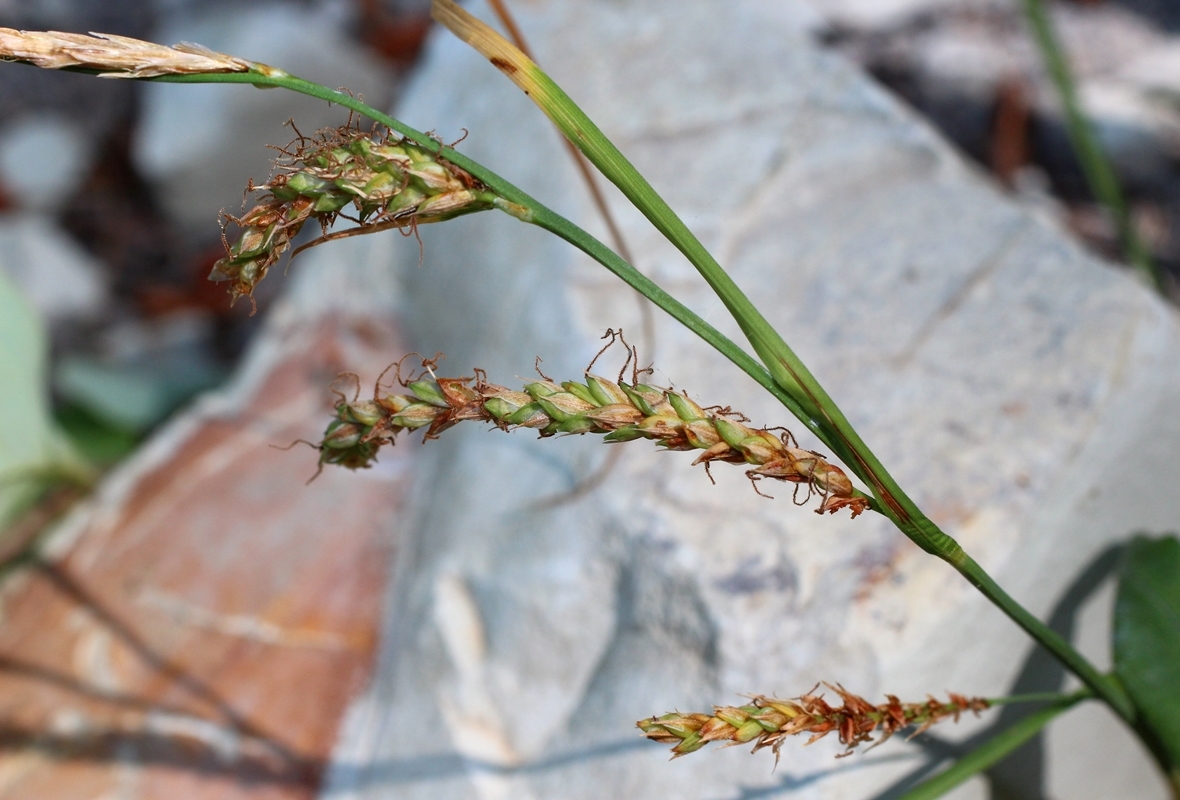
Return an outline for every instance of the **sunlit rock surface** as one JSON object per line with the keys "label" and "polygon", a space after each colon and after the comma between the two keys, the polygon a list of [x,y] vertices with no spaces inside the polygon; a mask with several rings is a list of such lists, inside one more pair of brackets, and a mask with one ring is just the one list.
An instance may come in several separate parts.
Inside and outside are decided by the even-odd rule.
{"label": "sunlit rock surface", "polygon": [[[1110,573],[1109,546],[1137,530],[1166,531],[1180,518],[1180,495],[1173,490],[1180,440],[1180,335],[1173,312],[1124,273],[1098,261],[1006,197],[869,79],[811,42],[815,13],[791,3],[630,2],[540,0],[515,5],[540,61],[663,193],[818,375],[904,487],[1022,602],[1067,630],[1103,666],[1110,594],[1094,591]],[[836,762],[837,743],[785,747],[782,763],[734,749],[668,762],[664,749],[640,740],[633,721],[651,714],[735,702],[741,693],[799,694],[825,679],[876,699],[888,692],[915,699],[948,689],[978,695],[1059,688],[1062,674],[1034,657],[1028,640],[949,568],[919,551],[878,516],[818,518],[779,488],[774,502],[756,496],[739,470],[715,468],[716,486],[682,454],[660,454],[641,441],[615,451],[587,438],[534,442],[532,434],[459,429],[421,451],[413,517],[402,526],[377,678],[350,712],[325,796],[335,798],[533,797],[868,798],[939,767],[948,741],[984,731],[999,715]],[[567,245],[503,215],[485,214],[422,230],[424,264],[413,241],[400,248],[407,330],[418,351],[445,351],[447,375],[482,367],[499,383],[532,373],[535,356],[555,379],[577,378],[599,347],[603,329],[622,326],[656,368],[654,381],[683,388],[703,403],[730,404],[759,424],[789,426],[811,447],[799,424],[719,355],[656,312],[650,336],[632,291]],[[448,141],[471,131],[461,149],[595,232],[603,229],[551,126],[494,67],[440,33],[398,115]],[[1146,756],[1108,714],[1097,708],[1075,712],[991,781],[1064,798],[1164,797]],[[684,259],[618,198],[612,203],[643,270],[735,339],[737,328]],[[955,797],[988,797],[988,783],[977,778]]]}

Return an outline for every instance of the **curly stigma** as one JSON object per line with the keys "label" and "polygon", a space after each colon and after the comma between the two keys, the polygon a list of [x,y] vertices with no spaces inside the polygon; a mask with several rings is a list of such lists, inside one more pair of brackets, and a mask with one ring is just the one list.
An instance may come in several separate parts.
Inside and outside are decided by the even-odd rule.
{"label": "curly stigma", "polygon": [[843,705],[834,708],[820,695],[810,692],[792,700],[782,700],[761,696],[753,697],[750,704],[738,707],[716,706],[712,714],[695,713],[689,714],[672,713],[639,721],[637,725],[650,740],[672,745],[673,758],[697,751],[710,742],[726,742],[730,745],[754,742],[753,752],[769,747],[777,756],[786,737],[809,732],[808,745],[834,732],[846,749],[842,755],[848,755],[858,745],[873,741],[873,733],[881,731],[880,745],[899,730],[914,728],[913,736],[948,718],[957,722],[961,714],[968,711],[977,714],[991,706],[988,700],[950,693],[947,704],[930,697],[925,703],[902,703],[896,696],[888,695],[886,704],[874,705],[839,686],[826,685],[840,696]]}
{"label": "curly stigma", "polygon": [[487,381],[482,371],[464,378],[443,378],[433,375],[434,360],[425,360],[426,373],[397,380],[408,392],[388,395],[375,390],[373,400],[341,400],[319,446],[321,464],[337,464],[354,469],[370,466],[382,445],[392,443],[400,431],[423,429],[428,440],[462,421],[477,420],[491,423],[503,430],[532,427],[543,437],[565,434],[602,434],[609,444],[647,438],[666,450],[700,452],[693,465],[720,462],[749,465],[746,475],[753,481],[769,478],[794,484],[797,504],[804,504],[814,493],[821,498],[817,513],[834,512],[847,506],[855,517],[868,507],[868,498],[856,491],[846,474],[817,453],[799,448],[790,432],[748,427],[743,416],[725,407],[701,407],[684,393],[644,384],[635,376],[631,383],[586,373],[583,380],[558,383],[546,378],[526,383],[519,392]]}

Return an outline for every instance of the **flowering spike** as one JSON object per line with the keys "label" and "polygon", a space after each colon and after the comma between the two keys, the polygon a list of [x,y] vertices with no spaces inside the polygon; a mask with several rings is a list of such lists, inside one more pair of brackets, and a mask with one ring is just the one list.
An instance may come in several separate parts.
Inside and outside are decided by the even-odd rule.
{"label": "flowering spike", "polygon": [[780,700],[756,695],[750,704],[742,707],[717,706],[712,715],[673,713],[641,720],[637,724],[647,738],[662,743],[676,745],[671,749],[675,757],[697,750],[712,740],[732,744],[755,742],[754,751],[770,747],[778,758],[781,745],[787,737],[802,733],[811,733],[807,745],[835,732],[846,749],[843,755],[850,753],[857,745],[874,741],[872,734],[881,731],[881,743],[900,730],[912,727],[920,732],[939,722],[949,718],[957,722],[963,712],[970,711],[978,714],[990,706],[988,700],[951,693],[949,703],[941,703],[932,698],[923,703],[901,703],[894,695],[888,695],[886,703],[876,706],[838,686],[827,686],[841,697],[842,705],[834,708],[820,695],[808,693],[791,700]]}
{"label": "flowering spike", "polygon": [[[325,234],[313,243],[392,228],[413,229],[418,225],[446,220],[460,215],[493,208],[497,197],[469,173],[446,161],[430,149],[387,133],[365,133],[348,126],[319,132],[315,137],[299,137],[275,163],[275,173],[265,185],[249,188],[264,192],[256,205],[240,218],[225,215],[225,221],[236,223],[243,231],[237,243],[226,243],[226,255],[215,264],[209,279],[229,282],[232,297],[248,296],[282,255],[305,224],[314,220]],[[334,233],[326,233],[348,206],[356,208],[358,227]]]}
{"label": "flowering spike", "polygon": [[[392,444],[401,430],[425,429],[429,439],[461,421],[481,420],[506,430],[517,427],[536,428],[542,436],[600,433],[608,443],[619,443],[646,437],[668,450],[701,452],[694,464],[716,462],[751,463],[750,478],[769,478],[804,485],[823,499],[816,513],[832,512],[848,506],[856,516],[868,507],[868,498],[857,492],[843,471],[816,453],[791,447],[789,434],[778,437],[767,430],[751,428],[734,420],[729,410],[705,410],[685,395],[641,384],[627,385],[588,375],[585,384],[571,381],[559,384],[546,379],[526,383],[522,392],[486,382],[481,371],[475,377],[455,378],[424,377],[401,382],[409,393],[351,402],[340,400],[321,446],[321,463],[339,464],[354,469],[370,466],[382,444]],[[791,706],[749,706],[734,710],[744,725],[757,711],[757,723],[765,728],[769,720],[791,717]]]}

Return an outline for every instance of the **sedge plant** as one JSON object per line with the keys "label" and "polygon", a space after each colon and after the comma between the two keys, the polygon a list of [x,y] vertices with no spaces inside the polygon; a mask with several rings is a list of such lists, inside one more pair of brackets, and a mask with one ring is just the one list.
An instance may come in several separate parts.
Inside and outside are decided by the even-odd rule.
{"label": "sedge plant", "polygon": [[[953,694],[948,701],[904,702],[890,695],[877,706],[837,685],[827,688],[842,704],[833,707],[816,688],[786,700],[756,694],[745,706],[716,706],[711,712],[669,713],[639,721],[642,733],[683,756],[711,742],[747,743],[776,752],[794,733],[835,734],[848,748],[904,730],[920,731],[938,722],[1009,702],[1035,702],[1045,706],[905,796],[934,798],[1005,756],[1083,699],[1103,702],[1141,739],[1180,799],[1180,542],[1174,538],[1138,539],[1129,546],[1116,608],[1115,674],[1105,674],[1008,594],[905,493],[799,357],[664,200],[588,117],[526,54],[450,0],[433,0],[433,15],[523,90],[571,142],[696,268],[738,323],[751,351],[726,337],[600,241],[496,174],[451,147],[365,104],[345,91],[334,90],[274,67],[188,45],[170,48],[115,36],[0,31],[0,58],[51,68],[90,72],[100,77],[184,83],[221,83],[283,88],[338,104],[380,126],[368,133],[355,125],[296,140],[284,152],[252,210],[226,221],[239,229],[209,277],[226,282],[233,298],[249,295],[309,221],[322,230],[314,245],[337,238],[441,222],[460,215],[494,209],[551,232],[591,257],[704,340],[765,389],[829,449],[835,458],[800,448],[791,433],[780,428],[758,428],[731,408],[700,405],[684,393],[649,385],[638,370],[615,379],[587,373],[579,380],[537,379],[516,390],[490,382],[482,372],[459,378],[438,377],[433,359],[422,359],[422,372],[397,379],[404,391],[385,392],[380,378],[371,399],[341,397],[319,448],[321,466],[365,467],[403,431],[419,430],[429,439],[462,422],[483,422],[503,429],[530,428],[542,434],[598,434],[614,445],[645,439],[669,450],[696,452],[696,463],[744,464],[752,481],[777,480],[793,485],[797,503],[817,497],[816,511],[882,514],[918,547],[948,564],[1084,683],[1077,693],[985,699]],[[339,216],[353,220],[355,228],[328,233]]]}

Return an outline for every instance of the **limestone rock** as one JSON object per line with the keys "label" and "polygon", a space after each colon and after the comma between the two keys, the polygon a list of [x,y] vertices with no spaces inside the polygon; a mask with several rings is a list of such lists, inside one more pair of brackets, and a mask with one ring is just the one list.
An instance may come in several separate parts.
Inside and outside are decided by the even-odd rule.
{"label": "limestone rock", "polygon": [[[814,13],[791,2],[677,3],[538,0],[517,9],[540,61],[665,195],[823,381],[902,485],[1023,603],[1045,616],[1090,561],[1135,529],[1169,530],[1180,510],[1172,485],[1179,450],[1180,332],[1173,309],[1003,196],[916,118],[858,71],[810,42]],[[717,487],[684,458],[632,443],[608,466],[612,450],[587,439],[534,442],[530,435],[455,429],[421,452],[413,523],[403,528],[377,679],[351,713],[324,797],[740,797],[865,798],[938,763],[944,750],[895,741],[871,754],[835,761],[836,744],[786,747],[781,765],[734,749],[675,761],[638,737],[633,721],[653,713],[735,701],[742,692],[801,694],[819,680],[837,681],[867,696],[953,691],[996,696],[1014,685],[1053,689],[1062,676],[1026,660],[1030,641],[947,567],[919,551],[880,518],[818,517],[781,496],[772,503],[754,494],[740,472],[716,470]],[[597,350],[603,328],[624,326],[656,366],[655,380],[741,410],[760,424],[802,427],[721,357],[658,313],[649,339],[631,291],[566,245],[505,216],[484,214],[423,230],[425,265],[412,242],[401,248],[407,329],[418,351],[446,351],[448,375],[485,367],[494,381],[529,374],[538,354],[548,375],[577,377]],[[508,81],[458,42],[439,34],[398,115],[449,140],[469,129],[463,150],[593,231],[602,229],[550,125]],[[1142,751],[1096,706],[1049,733],[1045,753],[1020,779],[1059,797],[1165,796]],[[737,328],[689,265],[611,191],[612,202],[643,270],[737,340]],[[1078,638],[1103,663],[1100,615],[1084,614]],[[576,490],[601,470],[606,478],[588,495]],[[968,724],[937,736],[954,740],[981,728]],[[978,780],[955,797],[982,797]],[[1059,623],[1077,609],[1057,606]]]}

